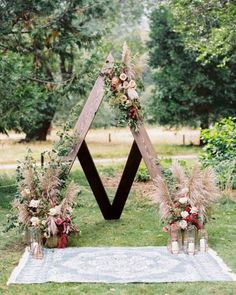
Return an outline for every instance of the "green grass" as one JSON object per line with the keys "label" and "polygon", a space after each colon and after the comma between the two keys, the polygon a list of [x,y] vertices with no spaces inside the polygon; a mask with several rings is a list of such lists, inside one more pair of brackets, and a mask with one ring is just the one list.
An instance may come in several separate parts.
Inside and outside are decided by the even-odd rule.
{"label": "green grass", "polygon": [[[112,221],[105,221],[102,216],[82,172],[77,170],[70,175],[81,185],[82,191],[78,198],[78,205],[75,212],[76,218],[81,231],[81,235],[70,239],[70,246],[135,246],[166,245],[167,241],[167,235],[162,232],[162,225],[160,224],[156,206],[135,191],[131,193],[122,216],[120,220]],[[53,283],[29,285],[14,285],[7,287],[6,282],[12,270],[16,266],[23,251],[20,235],[15,230],[7,233],[2,232],[6,214],[9,213],[9,202],[12,198],[14,191],[3,191],[0,189],[0,221],[0,262],[0,294],[28,295],[45,294],[55,295],[60,294],[66,295],[81,294],[97,295],[112,294],[130,295],[135,294],[167,294],[171,295],[180,294],[205,295],[205,294],[228,295],[235,294],[236,286],[236,282],[228,282],[210,283],[206,282],[190,283],[130,284],[89,284],[69,283],[57,284]],[[235,228],[236,220],[236,203],[229,199],[224,198],[217,203],[212,216],[213,218],[208,225],[209,239],[210,246],[215,249],[232,270],[236,273],[236,232]],[[115,167],[106,167],[98,169],[106,176],[113,176],[117,173]],[[12,184],[15,179],[8,179]],[[1,198],[5,196],[4,200]]]}

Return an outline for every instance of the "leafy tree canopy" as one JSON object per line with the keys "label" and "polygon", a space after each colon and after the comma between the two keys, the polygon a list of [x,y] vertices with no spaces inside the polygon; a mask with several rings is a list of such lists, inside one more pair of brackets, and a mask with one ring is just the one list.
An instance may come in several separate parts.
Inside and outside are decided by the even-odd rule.
{"label": "leafy tree canopy", "polygon": [[186,48],[196,51],[198,54],[197,59],[202,62],[217,61],[220,66],[226,66],[228,61],[235,61],[236,57],[235,53],[236,51],[236,45],[235,41],[236,37],[236,0],[207,0],[209,1],[201,0],[170,0],[171,6],[176,20],[175,29],[183,35]]}
{"label": "leafy tree canopy", "polygon": [[[66,117],[69,108],[77,102],[82,101],[94,81],[94,74],[98,72],[100,65],[111,46],[116,47],[118,41],[114,43],[123,32],[127,32],[126,36],[130,36],[134,49],[139,40],[131,30],[131,24],[137,27],[145,9],[153,1],[115,0],[67,0],[63,1],[55,0],[19,1],[7,0],[0,0],[0,55],[2,71],[0,73],[0,114],[3,119],[0,125],[0,133],[12,129],[26,133],[26,140],[37,139],[44,140],[53,119],[59,109],[59,115],[55,117]],[[112,32],[110,40],[104,38],[108,31]]]}
{"label": "leafy tree canopy", "polygon": [[154,94],[149,103],[149,111],[152,116],[151,122],[158,122],[164,125],[187,125],[196,126],[200,123],[202,128],[207,128],[211,122],[222,116],[235,114],[236,106],[235,89],[236,91],[235,76],[235,71],[236,63],[229,61],[227,67],[219,67],[219,60],[212,60],[207,63],[201,63],[198,59],[198,52],[193,48],[186,47],[183,32],[179,32],[175,30],[176,21],[171,9],[172,7],[167,4],[165,5],[160,5],[153,11],[150,21],[150,40],[148,44],[150,55],[150,64],[154,69],[154,78],[155,85]]}

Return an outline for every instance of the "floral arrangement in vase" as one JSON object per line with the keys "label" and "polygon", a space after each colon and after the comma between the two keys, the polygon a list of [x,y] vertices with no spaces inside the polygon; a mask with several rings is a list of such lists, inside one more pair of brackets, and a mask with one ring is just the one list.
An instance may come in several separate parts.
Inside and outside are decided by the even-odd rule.
{"label": "floral arrangement in vase", "polygon": [[24,162],[18,168],[18,193],[17,197],[14,201],[13,206],[17,214],[17,224],[24,229],[36,230],[37,229],[41,232],[43,243],[49,246],[51,245],[51,241],[54,240],[54,247],[65,248],[68,243],[68,236],[79,231],[73,222],[73,207],[75,203],[75,199],[80,191],[78,187],[73,181],[69,182],[66,178],[68,166],[68,163],[65,163],[62,158],[58,156],[55,152],[48,153],[49,159],[47,164],[43,167],[38,166],[30,153],[26,157]]}
{"label": "floral arrangement in vase", "polygon": [[[155,196],[160,205],[160,215],[161,219],[165,224],[164,231],[170,233],[171,245],[175,248],[170,251],[176,255],[181,249],[193,254],[197,251],[198,235],[202,235],[205,230],[204,226],[207,220],[208,213],[211,206],[219,197],[219,193],[214,172],[210,167],[202,171],[196,164],[187,176],[185,172],[178,162],[174,162],[171,168],[172,175],[174,180],[174,184],[170,189],[162,177],[158,177],[153,181],[157,188]],[[202,250],[203,248],[203,240],[202,242]]]}
{"label": "floral arrangement in vase", "polygon": [[135,73],[134,68],[131,62],[131,58],[130,51],[125,42],[123,46],[122,58],[122,62],[114,62],[112,70],[106,77],[106,95],[108,98],[110,105],[116,108],[120,111],[119,124],[127,123],[133,130],[137,131],[139,122],[142,120],[141,111],[140,99],[139,95],[137,91],[137,84],[135,80]]}
{"label": "floral arrangement in vase", "polygon": [[72,113],[71,119],[66,122],[61,131],[56,134],[59,136],[59,141],[54,143],[52,151],[42,153],[48,157],[46,163],[42,166],[38,165],[29,150],[25,158],[17,168],[17,181],[18,187],[16,197],[12,204],[12,213],[8,217],[8,223],[5,230],[7,231],[15,227],[19,227],[25,234],[25,242],[30,245],[30,252],[36,258],[42,258],[42,244],[51,247],[65,248],[68,244],[68,236],[74,233],[78,233],[78,227],[74,224],[73,209],[75,205],[75,200],[80,190],[78,186],[73,181],[69,181],[68,174],[71,163],[65,158],[70,151],[72,147],[78,139],[79,135],[75,132],[71,133],[71,129],[75,114]]}

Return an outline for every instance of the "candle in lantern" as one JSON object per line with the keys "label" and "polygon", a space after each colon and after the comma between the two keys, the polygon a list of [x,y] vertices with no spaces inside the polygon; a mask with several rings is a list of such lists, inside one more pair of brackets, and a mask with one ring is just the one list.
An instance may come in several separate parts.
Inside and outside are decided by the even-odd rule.
{"label": "candle in lantern", "polygon": [[195,251],[195,247],[194,242],[189,242],[188,247],[188,254],[193,255]]}
{"label": "candle in lantern", "polygon": [[200,250],[201,252],[205,252],[206,250],[206,240],[203,238],[201,238],[200,241]]}
{"label": "candle in lantern", "polygon": [[179,246],[177,241],[172,241],[171,248],[173,254],[178,254],[179,252]]}

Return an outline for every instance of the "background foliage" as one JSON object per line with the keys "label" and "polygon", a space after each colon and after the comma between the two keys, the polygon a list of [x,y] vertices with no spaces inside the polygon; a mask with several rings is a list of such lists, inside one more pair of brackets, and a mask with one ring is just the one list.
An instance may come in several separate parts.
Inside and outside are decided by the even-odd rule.
{"label": "background foliage", "polygon": [[[158,5],[151,15],[150,22],[150,40],[147,45],[148,45],[150,57],[150,64],[154,70],[153,78],[155,85],[154,91],[149,103],[149,108],[151,115],[150,122],[158,122],[165,125],[187,125],[196,126],[200,125],[203,128],[208,128],[211,122],[215,122],[219,118],[229,115],[234,115],[236,108],[236,100],[235,93],[236,87],[235,78],[235,69],[236,63],[233,57],[222,65],[222,56],[216,55],[203,60],[200,57],[198,48],[191,46],[187,38],[188,34],[194,34],[194,28],[197,32],[197,27],[187,26],[184,17],[182,20],[180,12],[188,14],[188,20],[190,23],[190,8],[187,4],[190,2],[196,3],[207,1],[168,1],[172,4]],[[201,9],[201,17],[208,17],[208,10]],[[207,23],[202,23],[203,29],[206,29]],[[200,45],[200,35],[197,44]],[[191,19],[194,14],[192,11]]]}
{"label": "background foliage", "polygon": [[[148,123],[172,126],[187,125],[207,128],[222,117],[235,116],[236,104],[236,68],[235,47],[236,5],[235,1],[212,0],[208,1],[173,0],[167,1],[102,0],[96,1],[87,0],[45,1],[11,1],[0,2],[0,88],[0,114],[3,119],[0,123],[0,132],[6,132],[13,129],[25,133],[27,140],[37,139],[44,140],[52,125],[64,122],[73,106],[77,105],[77,113],[79,113],[104,61],[110,50],[117,59],[124,41],[126,40],[136,60],[138,71],[142,72],[146,89],[142,96],[143,109]],[[104,101],[94,123],[93,127],[106,127],[115,125],[115,114]]]}
{"label": "background foliage", "polygon": [[201,133],[201,136],[205,145],[202,153],[200,157],[201,163],[205,166],[213,166],[218,174],[218,178],[220,186],[224,189],[228,189],[233,187],[236,188],[236,118],[225,118],[215,124],[212,129],[203,130]]}

